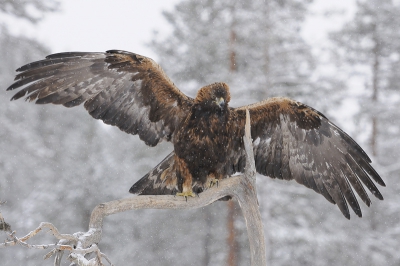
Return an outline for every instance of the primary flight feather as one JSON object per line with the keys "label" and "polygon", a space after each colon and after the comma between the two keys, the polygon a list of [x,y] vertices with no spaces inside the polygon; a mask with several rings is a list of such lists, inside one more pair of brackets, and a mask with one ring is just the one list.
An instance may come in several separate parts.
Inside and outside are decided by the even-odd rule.
{"label": "primary flight feather", "polygon": [[230,96],[228,84],[222,83],[214,83],[200,89],[194,99],[183,94],[171,81],[158,64],[151,59],[137,54],[116,50],[111,50],[104,53],[72,52],[49,55],[46,59],[28,64],[17,69],[20,73],[8,90],[22,88],[12,97],[12,101],[27,95],[26,99],[40,104],[53,103],[71,107],[83,104],[90,115],[131,134],[138,135],[148,146],[154,146],[164,140],[172,143],[175,149],[158,165],[131,187],[130,192],[137,194],[175,194],[187,197],[200,193],[219,180],[244,171],[245,163],[244,145],[242,139],[244,134],[245,112],[249,110],[256,168],[258,173],[275,178],[289,180],[293,179],[321,194],[329,201],[337,205],[345,217],[350,218],[348,204],[360,218],[361,210],[353,190],[369,206],[371,202],[364,186],[379,199],[384,199],[372,180],[385,187],[383,180],[370,164],[371,160],[360,146],[349,136],[318,111],[301,103],[285,98],[273,98],[254,104],[238,108],[229,107]]}

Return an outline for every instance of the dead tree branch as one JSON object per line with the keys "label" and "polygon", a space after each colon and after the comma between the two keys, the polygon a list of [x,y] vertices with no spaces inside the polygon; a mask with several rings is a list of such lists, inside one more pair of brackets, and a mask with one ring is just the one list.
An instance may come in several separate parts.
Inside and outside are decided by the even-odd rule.
{"label": "dead tree branch", "polygon": [[[255,176],[256,172],[250,130],[250,118],[247,110],[246,119],[246,127],[244,141],[246,153],[246,169],[243,175],[234,176],[220,181],[218,186],[215,186],[201,193],[199,197],[186,199],[182,197],[177,197],[169,195],[148,195],[134,196],[97,205],[92,212],[89,224],[89,230],[84,233],[80,232],[72,235],[67,235],[59,234],[56,228],[52,225],[47,223],[43,223],[35,230],[17,241],[15,237],[4,245],[11,242],[21,244],[25,246],[24,241],[32,237],[45,227],[50,228],[54,236],[60,240],[57,245],[45,245],[54,248],[45,258],[55,255],[55,260],[54,265],[59,265],[64,251],[70,251],[69,259],[77,265],[103,265],[101,261],[103,257],[111,264],[108,258],[98,250],[97,244],[101,241],[103,220],[106,216],[131,210],[144,209],[192,209],[206,206],[223,197],[230,196],[238,201],[245,219],[250,244],[251,260],[251,266],[266,266],[266,250],[263,227],[259,210],[256,191]],[[84,256],[93,252],[96,254],[96,258],[88,260]]]}

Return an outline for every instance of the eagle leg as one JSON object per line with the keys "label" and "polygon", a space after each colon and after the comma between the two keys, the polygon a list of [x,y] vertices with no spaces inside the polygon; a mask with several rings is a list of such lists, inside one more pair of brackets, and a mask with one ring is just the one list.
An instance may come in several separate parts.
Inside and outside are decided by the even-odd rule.
{"label": "eagle leg", "polygon": [[[196,195],[193,191],[191,186],[192,180],[191,176],[190,174],[190,178],[186,177],[182,185],[182,192],[180,192],[176,193],[176,196],[181,196],[185,197],[186,200],[186,202],[188,197],[195,197]],[[189,186],[187,183],[189,183],[190,182]]]}
{"label": "eagle leg", "polygon": [[210,178],[208,179],[209,183],[209,188],[214,187],[212,186],[217,185],[217,188],[219,184],[219,180],[214,178]]}
{"label": "eagle leg", "polygon": [[218,179],[212,178],[210,181],[210,188],[216,185],[217,185],[218,188],[219,180]]}
{"label": "eagle leg", "polygon": [[223,177],[221,175],[214,173],[210,173],[207,178],[207,183],[209,184],[209,188],[214,187],[212,186],[217,185],[217,188],[219,184],[219,180]]}
{"label": "eagle leg", "polygon": [[190,195],[190,197],[194,197],[197,195],[191,190],[189,191],[176,193],[176,196],[182,196],[186,198],[186,202],[187,200],[187,199]]}
{"label": "eagle leg", "polygon": [[176,196],[182,196],[186,198],[186,202],[189,195],[190,197],[194,197],[197,195],[193,192],[192,187],[192,176],[184,160],[175,155],[175,160],[177,168],[178,189],[183,192],[180,192],[176,193]]}

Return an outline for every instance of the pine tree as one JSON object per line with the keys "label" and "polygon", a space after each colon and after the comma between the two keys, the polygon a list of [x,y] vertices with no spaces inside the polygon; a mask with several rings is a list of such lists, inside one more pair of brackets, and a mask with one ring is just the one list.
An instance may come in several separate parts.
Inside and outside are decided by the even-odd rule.
{"label": "pine tree", "polygon": [[[302,88],[309,85],[309,77],[315,65],[308,46],[300,36],[300,25],[304,18],[308,2],[300,1],[234,1],[226,2],[214,0],[204,1],[184,1],[177,5],[173,12],[165,12],[164,16],[173,29],[173,33],[164,39],[154,38],[152,45],[160,58],[160,64],[166,69],[173,80],[185,87],[192,89],[191,93],[200,86],[219,81],[228,82],[236,99],[239,104],[248,101],[275,95],[285,95],[293,96],[300,93]],[[239,90],[244,88],[249,92],[244,94]],[[242,97],[249,94],[247,98]]]}
{"label": "pine tree", "polygon": [[58,10],[59,3],[55,0],[29,0],[21,1],[5,0],[0,1],[0,14],[6,15],[10,15],[14,17],[27,20],[33,23],[37,22],[42,18],[43,18],[46,13],[50,12],[54,12]]}
{"label": "pine tree", "polygon": [[[389,187],[382,192],[387,195],[397,195],[389,198],[389,201],[399,201],[398,194],[400,186],[397,180],[400,174],[400,167],[397,162],[400,155],[398,137],[400,133],[400,127],[396,120],[400,118],[397,110],[400,103],[400,81],[398,77],[400,49],[400,3],[390,0],[379,1],[374,0],[372,1],[357,1],[357,11],[352,20],[345,24],[341,30],[330,35],[335,45],[336,57],[343,61],[342,66],[349,74],[349,80],[356,81],[363,81],[361,87],[362,94],[358,96],[359,111],[357,115],[359,122],[359,136],[364,137],[366,131],[368,140],[368,149],[373,156],[373,160],[378,162],[377,168]],[[376,209],[374,205],[367,215],[371,217],[369,223],[357,229],[359,236],[358,241],[363,242],[365,265],[399,264],[399,257],[396,252],[389,250],[384,250],[383,246],[391,245],[396,246],[400,243],[394,239],[391,233],[398,223],[389,221],[399,221],[399,207],[391,202],[385,202],[384,206],[389,204],[389,208]],[[370,231],[371,237],[363,235],[366,230]]]}
{"label": "pine tree", "polygon": [[[300,1],[234,1],[226,2],[214,0],[201,1],[187,0],[178,4],[172,12],[164,12],[165,17],[173,29],[172,35],[160,39],[157,34],[153,40],[152,45],[159,58],[159,62],[179,88],[193,97],[196,90],[200,87],[213,82],[220,81],[226,82],[230,85],[233,102],[232,106],[247,104],[275,95],[295,97],[307,95],[311,88],[310,77],[314,68],[314,62],[309,47],[300,36],[301,25],[306,13],[308,2]],[[292,183],[277,187],[268,181],[268,177],[260,177],[262,182],[259,188],[261,207],[266,223],[279,226],[283,226],[270,207],[277,202],[290,202],[292,194],[287,192],[293,186],[299,186]],[[240,230],[243,224],[242,220],[236,221],[232,220],[234,208],[232,204],[228,207],[230,216],[224,230],[229,229],[228,235],[230,250],[227,254],[228,265],[240,265],[248,263],[248,253],[247,240]],[[270,234],[271,227],[267,231],[268,242],[272,242],[285,244],[287,240],[280,235]],[[275,260],[275,246],[269,252],[271,260]],[[239,230],[234,233],[233,224]],[[238,243],[233,242],[234,237],[238,239]],[[270,200],[274,204],[267,204]],[[236,249],[236,258],[234,254]]]}
{"label": "pine tree", "polygon": [[[353,20],[345,25],[343,30],[332,34],[331,37],[342,50],[342,56],[348,63],[368,67],[365,71],[361,70],[366,78],[366,85],[370,88],[371,94],[368,107],[363,109],[362,111],[372,110],[378,106],[380,102],[379,97],[384,96],[385,84],[388,80],[388,73],[399,48],[400,40],[400,34],[398,30],[398,26],[400,22],[399,15],[399,7],[394,4],[392,0],[386,0],[382,1],[357,1],[358,10]],[[371,121],[370,148],[374,156],[378,156],[378,118],[374,113],[368,112]]]}

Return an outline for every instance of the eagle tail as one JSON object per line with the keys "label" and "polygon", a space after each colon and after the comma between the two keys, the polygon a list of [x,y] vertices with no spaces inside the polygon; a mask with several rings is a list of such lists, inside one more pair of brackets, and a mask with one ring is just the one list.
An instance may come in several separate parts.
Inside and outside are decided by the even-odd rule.
{"label": "eagle tail", "polygon": [[[138,181],[130,188],[129,192],[133,194],[144,195],[176,195],[177,192],[180,192],[178,188],[176,173],[174,166],[175,160],[175,153],[171,152],[167,157],[162,160],[159,164],[144,176]],[[209,184],[203,183],[194,182],[192,188],[194,193],[198,194],[209,188]],[[231,199],[230,195],[225,197],[219,200],[225,201]]]}
{"label": "eagle tail", "polygon": [[133,194],[144,195],[175,195],[178,191],[177,180],[175,172],[173,168],[174,162],[174,157],[175,153],[171,152],[165,159],[133,185],[130,189],[129,192]]}

